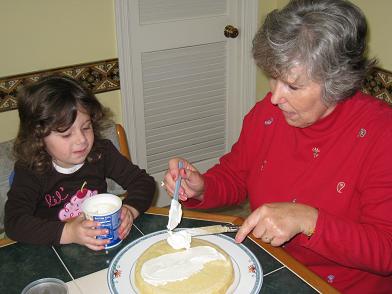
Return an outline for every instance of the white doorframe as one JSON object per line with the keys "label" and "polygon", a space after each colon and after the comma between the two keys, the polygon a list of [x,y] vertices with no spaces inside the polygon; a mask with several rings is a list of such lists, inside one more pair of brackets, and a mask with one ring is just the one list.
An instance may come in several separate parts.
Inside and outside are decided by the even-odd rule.
{"label": "white doorframe", "polygon": [[[256,67],[251,56],[251,50],[253,37],[257,30],[258,16],[258,6],[259,0],[238,0],[238,9],[243,12],[242,20],[239,26],[241,37],[240,52],[238,52],[238,67],[240,71],[238,75],[238,88],[233,103],[237,103],[235,110],[228,113],[228,121],[230,121],[230,134],[227,134],[228,140],[231,144],[236,141],[242,124],[242,120],[244,116],[254,104],[256,100]],[[119,65],[120,75],[123,125],[126,131],[132,159],[134,163],[138,164],[139,159],[137,145],[135,139],[137,135],[136,128],[135,113],[135,98],[132,89],[132,83],[133,79],[132,72],[132,58],[130,52],[132,52],[132,46],[130,38],[130,25],[129,0],[115,0],[115,12]]]}
{"label": "white doorframe", "polygon": [[[242,119],[256,102],[256,65],[252,56],[252,41],[258,28],[258,0],[243,0],[237,2],[238,7],[236,9],[243,12],[242,19],[237,20],[241,36],[240,40],[241,44],[237,47],[241,49],[238,53],[237,68],[240,69],[237,76],[238,80],[238,87],[235,91],[235,94],[230,102],[232,105],[236,105],[236,107],[231,107],[231,111],[228,111],[228,123],[230,124],[227,129],[231,131],[227,134],[228,152],[230,149],[232,144],[236,142],[242,126]],[[227,81],[230,83],[236,81]]]}
{"label": "white doorframe", "polygon": [[129,4],[129,0],[115,0],[115,9],[116,31],[120,75],[122,114],[123,126],[126,131],[128,143],[130,150],[130,154],[133,162],[137,164],[138,163],[137,150],[137,145],[134,139],[136,136],[136,130],[134,98],[134,94],[132,90],[132,67],[133,69],[131,54],[128,53],[132,50],[130,37],[130,25]]}

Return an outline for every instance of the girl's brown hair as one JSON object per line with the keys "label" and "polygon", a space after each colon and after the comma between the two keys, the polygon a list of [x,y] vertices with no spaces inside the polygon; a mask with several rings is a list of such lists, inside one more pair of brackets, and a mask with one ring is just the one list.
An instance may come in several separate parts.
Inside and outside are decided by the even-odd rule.
{"label": "girl's brown hair", "polygon": [[[95,139],[100,139],[102,129],[107,118],[108,112],[91,92],[73,79],[65,76],[49,76],[26,86],[18,93],[18,109],[20,121],[19,129],[14,146],[14,154],[18,163],[23,165],[36,172],[41,173],[45,172],[52,168],[52,159],[46,150],[43,139],[53,131],[64,132],[70,128],[76,119],[78,110],[85,112],[90,116],[94,133]],[[95,142],[87,160],[90,161],[100,157],[100,151]]]}

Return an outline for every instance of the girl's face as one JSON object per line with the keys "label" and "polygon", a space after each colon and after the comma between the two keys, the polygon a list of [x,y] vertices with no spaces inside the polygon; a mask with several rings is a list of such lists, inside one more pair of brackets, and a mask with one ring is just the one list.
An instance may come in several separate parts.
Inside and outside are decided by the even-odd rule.
{"label": "girl's face", "polygon": [[47,152],[51,155],[53,161],[58,165],[65,168],[68,168],[84,162],[92,147],[94,140],[94,134],[90,117],[87,113],[79,111],[78,110],[76,119],[72,126],[65,132],[52,131],[48,136],[43,139],[46,147]]}
{"label": "girl's face", "polygon": [[270,79],[270,86],[272,94],[271,102],[280,108],[284,116],[287,123],[292,126],[302,128],[312,125],[320,119],[326,116],[332,112],[336,105],[326,105],[322,98],[322,89],[321,85],[307,78],[301,67],[295,67],[290,73],[286,81],[279,79]]}

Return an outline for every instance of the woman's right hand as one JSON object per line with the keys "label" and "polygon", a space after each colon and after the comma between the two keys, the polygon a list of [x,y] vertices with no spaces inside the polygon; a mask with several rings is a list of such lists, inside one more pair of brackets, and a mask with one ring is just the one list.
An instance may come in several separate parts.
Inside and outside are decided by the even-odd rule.
{"label": "woman's right hand", "polygon": [[273,246],[280,246],[292,239],[297,234],[302,233],[308,236],[312,235],[315,229],[318,217],[318,209],[311,206],[299,203],[285,202],[280,202],[276,203],[268,203],[264,204],[252,212],[246,219],[237,233],[235,239],[239,243],[243,241],[248,234],[252,232],[255,237],[260,239],[264,242],[269,243]]}
{"label": "woman's right hand", "polygon": [[[179,200],[185,201],[188,199],[196,199],[202,202],[204,191],[204,181],[203,177],[197,169],[191,164],[186,160],[182,158],[174,158],[169,161],[169,167],[163,178],[163,184],[169,196],[173,197],[176,178],[177,180],[179,173],[182,177],[181,186],[179,192]],[[179,170],[178,165],[179,161],[183,161],[183,168]]]}
{"label": "woman's right hand", "polygon": [[76,243],[87,247],[95,251],[101,250],[105,249],[105,245],[111,241],[107,239],[97,239],[96,237],[100,235],[104,235],[108,233],[106,229],[96,229],[100,224],[94,221],[85,219],[83,214],[82,214],[66,222],[63,230],[60,242],[61,244],[65,244]]}

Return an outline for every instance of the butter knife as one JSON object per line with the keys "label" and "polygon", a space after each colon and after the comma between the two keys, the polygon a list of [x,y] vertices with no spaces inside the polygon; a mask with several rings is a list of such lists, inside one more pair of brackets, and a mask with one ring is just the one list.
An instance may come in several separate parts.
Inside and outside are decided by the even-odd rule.
{"label": "butter knife", "polygon": [[239,230],[239,226],[229,224],[227,225],[216,225],[200,227],[193,228],[179,229],[174,231],[184,231],[188,233],[193,237],[194,236],[199,236],[215,234],[230,232],[236,232]]}
{"label": "butter knife", "polygon": [[[181,205],[178,200],[179,196],[179,191],[181,184],[181,175],[179,174],[175,184],[175,188],[173,196],[173,198],[171,201],[168,218],[169,216],[167,227],[169,231],[171,231],[180,223],[182,216],[182,210]],[[178,164],[178,168],[181,169],[183,168],[183,162],[179,160]]]}

